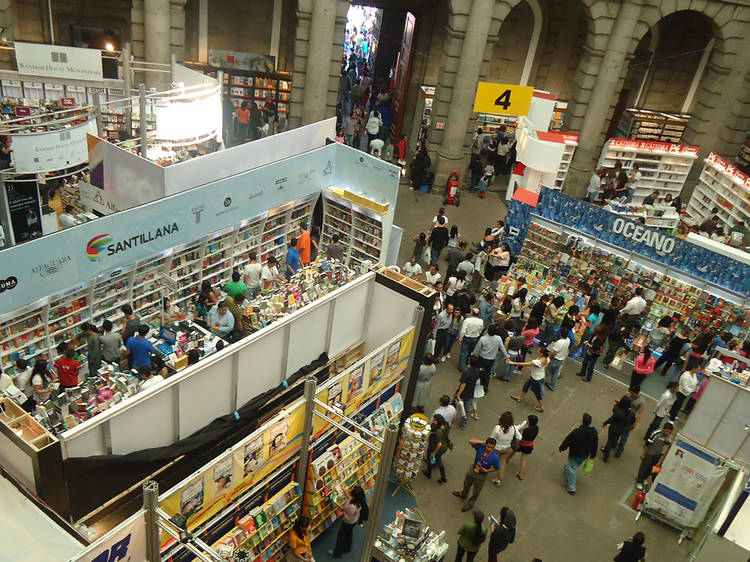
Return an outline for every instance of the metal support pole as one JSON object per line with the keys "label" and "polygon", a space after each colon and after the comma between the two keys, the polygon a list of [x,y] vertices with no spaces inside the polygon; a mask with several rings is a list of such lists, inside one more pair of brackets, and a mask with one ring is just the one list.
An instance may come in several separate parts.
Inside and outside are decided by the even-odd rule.
{"label": "metal support pole", "polygon": [[170,80],[171,84],[169,90],[175,87],[176,80],[175,79],[175,72],[177,61],[175,52],[172,52],[170,59]]}
{"label": "metal support pole", "polygon": [[317,379],[313,376],[308,376],[305,381],[305,387],[304,391],[305,401],[305,419],[300,452],[297,470],[297,481],[304,489],[306,481],[309,457],[309,451],[313,427],[313,423],[315,403],[314,404],[317,386]]}
{"label": "metal support pole", "polygon": [[158,500],[159,489],[157,481],[149,480],[143,484],[143,499],[145,512],[146,534],[146,555],[148,562],[160,562],[160,533],[158,523],[158,516],[156,512],[159,505]]}
{"label": "metal support pole", "polygon": [[97,135],[102,138],[103,135],[103,127],[101,113],[101,105],[100,94],[97,92],[93,92],[93,101],[95,118],[97,130]]}
{"label": "metal support pole", "polygon": [[418,371],[421,364],[422,354],[417,356],[418,351],[423,351],[426,339],[422,340],[422,328],[425,311],[423,306],[417,306],[414,311],[414,316],[413,320],[414,328],[414,336],[410,352],[411,362],[404,374],[401,393],[403,397],[405,411],[410,407],[416,385],[417,378],[415,375]]}
{"label": "metal support pole", "polygon": [[131,57],[130,44],[126,43],[123,48],[121,56],[122,60],[122,70],[125,94],[125,98],[129,101],[128,102],[124,109],[124,127],[128,134],[128,137],[132,137],[132,82]]}
{"label": "metal support pole", "polygon": [[387,488],[392,463],[398,438],[398,426],[393,423],[389,423],[384,432],[384,440],[380,455],[378,471],[376,477],[373,495],[369,506],[370,512],[360,560],[362,562],[371,562],[374,545],[379,530],[378,526],[379,516]]}
{"label": "metal support pole", "polygon": [[140,126],[140,155],[145,158],[147,157],[147,104],[145,84],[141,83],[139,87]]}

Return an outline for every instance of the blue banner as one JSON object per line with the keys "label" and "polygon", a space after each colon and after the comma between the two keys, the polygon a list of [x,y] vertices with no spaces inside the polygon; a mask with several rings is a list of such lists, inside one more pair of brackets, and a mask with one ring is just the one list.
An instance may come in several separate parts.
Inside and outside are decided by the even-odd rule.
{"label": "blue banner", "polygon": [[519,253],[533,213],[579,231],[592,237],[643,256],[745,296],[750,296],[750,266],[659,230],[610,212],[587,202],[547,188],[543,188],[538,205],[534,208],[514,200],[510,202],[506,223],[506,239],[515,255]]}

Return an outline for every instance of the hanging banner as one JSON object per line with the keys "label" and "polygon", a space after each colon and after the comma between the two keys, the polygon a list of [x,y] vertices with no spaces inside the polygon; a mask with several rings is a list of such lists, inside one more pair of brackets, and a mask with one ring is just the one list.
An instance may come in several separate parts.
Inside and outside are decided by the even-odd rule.
{"label": "hanging banner", "polygon": [[86,138],[88,124],[86,123],[75,127],[42,133],[20,134],[11,135],[11,144],[13,151],[13,160],[16,172],[21,173],[34,173],[54,171],[78,165],[88,161],[88,149]]}
{"label": "hanging banner", "polygon": [[654,511],[683,528],[696,527],[703,519],[714,497],[721,486],[728,471],[721,457],[679,438],[671,447],[653,484],[646,495],[646,505],[650,511]]}
{"label": "hanging banner", "polygon": [[76,557],[69,559],[69,562],[103,562],[137,560],[146,561],[146,542],[145,511],[141,510],[114,529],[90,545]]}
{"label": "hanging banner", "polygon": [[61,78],[71,78],[81,80],[103,80],[101,51],[94,49],[89,49],[52,45],[24,43],[16,41],[14,44],[18,71],[21,74]]}
{"label": "hanging banner", "polygon": [[530,86],[525,86],[484,82],[478,83],[474,107],[474,113],[497,114],[521,116],[528,114],[534,92],[534,88]]}
{"label": "hanging banner", "polygon": [[33,181],[25,181],[13,182],[7,181],[5,185],[10,221],[16,243],[25,242],[42,236],[41,215],[40,203],[37,183]]}

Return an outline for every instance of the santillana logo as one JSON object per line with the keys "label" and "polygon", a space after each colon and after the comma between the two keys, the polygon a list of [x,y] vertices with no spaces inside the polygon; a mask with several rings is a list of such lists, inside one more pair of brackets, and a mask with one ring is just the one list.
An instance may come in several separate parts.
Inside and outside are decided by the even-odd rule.
{"label": "santillana logo", "polygon": [[112,239],[109,234],[102,234],[91,239],[88,243],[86,249],[87,256],[90,261],[94,262],[99,260],[106,246],[112,242]]}
{"label": "santillana logo", "polygon": [[88,243],[86,249],[87,256],[92,263],[100,260],[103,255],[110,256],[148,243],[171,234],[176,234],[179,230],[177,222],[154,229],[156,230],[137,234],[125,239],[114,242],[110,234],[102,234],[91,239]]}

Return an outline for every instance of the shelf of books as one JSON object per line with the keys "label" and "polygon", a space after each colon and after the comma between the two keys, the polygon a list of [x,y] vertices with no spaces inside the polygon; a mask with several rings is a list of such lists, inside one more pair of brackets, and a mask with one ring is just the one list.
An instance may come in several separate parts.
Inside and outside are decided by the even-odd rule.
{"label": "shelf of books", "polygon": [[633,164],[638,164],[642,177],[638,183],[632,202],[639,205],[646,196],[657,190],[662,197],[670,192],[673,196],[679,195],[682,190],[693,163],[697,158],[699,150],[697,146],[616,138],[612,138],[605,143],[596,168],[613,168],[616,162],[620,161],[625,172],[629,174]]}
{"label": "shelf of books", "polygon": [[598,300],[603,306],[608,306],[613,296],[629,298],[637,287],[644,287],[644,297],[650,305],[647,314],[649,318],[644,325],[644,330],[649,331],[662,316],[679,314],[682,323],[691,328],[700,325],[719,330],[735,314],[737,305],[713,295],[700,286],[679,280],[665,265],[659,271],[631,258],[630,254],[625,250],[618,252],[594,240],[559,231],[531,222],[518,261],[518,268],[529,272],[536,271],[540,273],[550,291],[564,292],[574,304],[585,295],[580,287],[591,268],[597,270]]}
{"label": "shelf of books", "polygon": [[358,203],[346,198],[346,192],[328,189],[324,191],[324,209],[323,226],[321,236],[321,253],[331,243],[333,235],[338,235],[340,244],[344,247],[343,261],[350,267],[358,267],[365,259],[377,264],[381,259],[383,236],[383,219],[382,214],[375,210]]}
{"label": "shelf of books", "polygon": [[619,121],[616,136],[640,140],[652,140],[660,142],[679,143],[690,116],[689,114],[670,113],[629,108],[623,111]]}
{"label": "shelf of books", "polygon": [[[313,540],[331,526],[342,515],[342,507],[349,497],[348,491],[355,485],[361,486],[368,497],[372,495],[379,463],[379,454],[352,437],[348,436],[341,441],[330,446],[313,460],[308,471],[308,480],[305,492],[305,505],[304,512],[311,522],[310,532]],[[397,393],[376,408],[363,422],[364,427],[376,435],[380,433],[390,421],[398,417],[403,410],[402,396]]]}
{"label": "shelf of books", "polygon": [[[310,223],[317,195],[312,195],[197,240],[192,241],[127,267],[119,268],[116,274],[106,273],[89,282],[12,311],[0,318],[0,365],[5,371],[12,368],[14,361],[21,358],[32,361],[43,356],[54,361],[57,355],[54,349],[60,342],[70,340],[81,332],[80,327],[83,322],[91,321],[98,326],[106,319],[112,321],[117,330],[123,317],[120,307],[129,303],[143,322],[154,325],[159,322],[163,293],[159,279],[163,273],[169,274],[177,283],[177,290],[171,297],[173,305],[185,311],[191,311],[203,280],[207,280],[215,287],[220,287],[231,278],[231,270],[240,269],[247,261],[249,252],[255,249],[261,262],[273,255],[282,262],[287,249],[288,236],[296,236],[301,222]],[[376,224],[368,225],[369,216],[362,214],[358,223],[363,231],[363,242],[367,242],[365,231],[377,231]],[[54,268],[48,263],[44,273],[52,276]]]}
{"label": "shelf of books", "polygon": [[718,208],[717,214],[725,231],[731,229],[739,221],[750,225],[750,177],[716,153],[711,152],[706,159],[694,191],[686,209],[689,215],[700,223],[713,216],[712,209]]}
{"label": "shelf of books", "polygon": [[250,555],[249,559],[258,562],[272,562],[285,559],[288,548],[287,533],[293,525],[300,507],[302,494],[299,484],[291,482],[264,503],[251,509],[247,514],[237,520],[237,525],[229,532],[211,546],[221,556],[227,554],[232,555],[236,549],[245,549]]}

